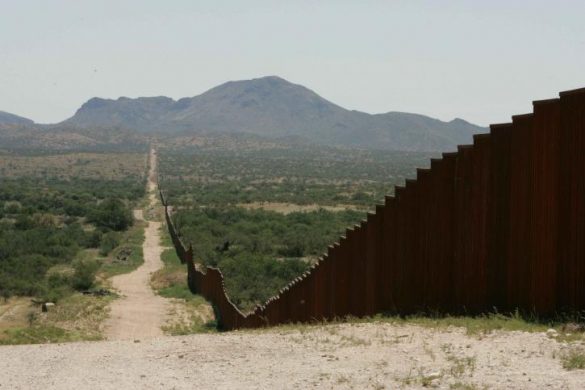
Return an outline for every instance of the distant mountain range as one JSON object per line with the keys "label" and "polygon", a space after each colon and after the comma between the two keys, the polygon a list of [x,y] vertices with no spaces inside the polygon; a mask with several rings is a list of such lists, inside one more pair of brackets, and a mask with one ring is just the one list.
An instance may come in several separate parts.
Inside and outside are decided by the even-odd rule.
{"label": "distant mountain range", "polygon": [[[59,127],[93,129],[100,128],[120,128],[133,130],[140,133],[184,136],[189,135],[221,136],[244,133],[269,139],[291,139],[324,145],[410,151],[439,151],[453,149],[456,145],[470,143],[473,134],[488,131],[461,119],[445,122],[422,115],[398,112],[391,112],[374,115],[345,109],[321,97],[311,90],[278,77],[271,76],[251,80],[227,82],[198,96],[176,100],[166,97],[129,98],[123,97],[116,100],[93,98],[81,106],[74,116],[55,126]],[[0,114],[0,123],[15,118],[26,120],[9,114]]]}

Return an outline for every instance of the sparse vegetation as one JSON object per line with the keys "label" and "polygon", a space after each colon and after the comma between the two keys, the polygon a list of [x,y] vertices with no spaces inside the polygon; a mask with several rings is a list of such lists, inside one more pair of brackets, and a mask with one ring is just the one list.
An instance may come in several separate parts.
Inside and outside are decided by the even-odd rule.
{"label": "sparse vegetation", "polygon": [[345,149],[311,148],[302,148],[247,150],[197,149],[162,149],[160,155],[160,170],[163,175],[162,184],[173,206],[192,205],[219,206],[263,202],[277,202],[301,205],[315,204],[323,206],[346,205],[359,206],[366,209],[383,200],[384,196],[392,193],[395,185],[403,184],[405,178],[415,176],[416,168],[428,166],[432,153],[386,152]]}
{"label": "sparse vegetation", "polygon": [[188,288],[186,281],[187,275],[185,267],[181,265],[173,249],[166,249],[162,254],[161,258],[165,266],[153,274],[151,281],[152,286],[158,294],[164,297],[175,299],[170,322],[162,328],[167,333],[173,335],[181,335],[214,331],[218,328],[214,318],[213,310],[207,301],[202,297],[198,295],[193,295]]}
{"label": "sparse vegetation", "polygon": [[55,306],[47,313],[39,313],[37,307],[30,306],[27,316],[28,325],[24,326],[17,326],[6,329],[0,333],[0,345],[19,344],[30,344],[53,343],[75,341],[90,341],[102,339],[99,325],[106,317],[108,312],[107,308],[113,297],[97,297],[73,294],[64,298],[60,304]]}
{"label": "sparse vegetation", "polygon": [[472,356],[458,356],[453,349],[453,346],[450,344],[443,344],[441,347],[447,361],[451,363],[451,367],[449,369],[449,373],[452,377],[456,378],[460,378],[465,374],[472,374],[476,367],[476,357]]}
{"label": "sparse vegetation", "polygon": [[0,152],[0,177],[4,179],[22,179],[28,177],[67,181],[73,178],[77,180],[114,181],[123,180],[142,181],[146,162],[144,152],[138,153],[111,153],[104,152],[100,153],[78,152],[58,152],[42,149],[29,150],[21,149],[4,154]]}
{"label": "sparse vegetation", "polygon": [[468,335],[481,336],[497,330],[513,331],[542,332],[555,324],[551,323],[546,323],[534,321],[534,319],[526,318],[516,312],[509,315],[490,313],[484,315],[474,316],[431,315],[429,314],[413,315],[404,317],[396,316],[378,316],[377,318],[382,321],[389,321],[399,323],[407,323],[419,325],[424,327],[437,328],[460,327],[465,328]]}
{"label": "sparse vegetation", "polygon": [[563,368],[567,370],[585,369],[585,350],[582,348],[573,347],[566,352],[561,356],[561,363]]}
{"label": "sparse vegetation", "polygon": [[185,266],[181,264],[175,253],[174,249],[165,249],[161,255],[161,259],[164,263],[164,267],[155,272],[151,279],[151,285],[159,295],[169,298],[177,298],[187,300],[193,299],[194,295],[190,291],[187,285],[187,272]]}
{"label": "sparse vegetation", "polygon": [[[441,330],[447,330],[451,328],[464,328],[466,335],[480,339],[496,331],[512,332],[517,331],[533,333],[538,332],[544,332],[548,329],[555,329],[555,335],[550,337],[560,342],[575,342],[583,340],[584,334],[582,330],[576,333],[571,329],[567,330],[567,324],[571,324],[564,316],[544,321],[539,321],[529,317],[523,317],[517,312],[509,315],[499,314],[488,314],[476,316],[458,316],[425,314],[405,316],[379,314],[374,316],[361,318],[349,316],[328,321],[320,321],[307,324],[301,323],[283,324],[276,327],[279,331],[306,331],[311,327],[326,327],[331,334],[336,334],[336,326],[343,324],[355,324],[370,323],[391,324],[401,326],[415,325],[425,328]],[[255,330],[243,329],[244,332],[252,332]],[[434,361],[433,354],[428,354]]]}
{"label": "sparse vegetation", "polygon": [[456,390],[475,390],[484,389],[488,387],[479,387],[476,385],[472,383],[459,382],[455,382],[455,383],[449,385],[449,389]]}

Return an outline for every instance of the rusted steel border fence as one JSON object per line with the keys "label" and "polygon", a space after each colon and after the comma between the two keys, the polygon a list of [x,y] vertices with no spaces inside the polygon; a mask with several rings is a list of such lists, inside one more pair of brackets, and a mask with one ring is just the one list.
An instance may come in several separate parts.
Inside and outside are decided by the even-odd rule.
{"label": "rusted steel border fence", "polygon": [[441,159],[433,159],[430,169],[418,169],[416,180],[409,180],[362,222],[345,233],[309,271],[294,280],[266,303],[244,316],[225,295],[222,276],[219,270],[195,265],[192,250],[183,244],[172,222],[164,196],[167,224],[179,258],[188,266],[190,290],[204,296],[216,306],[220,324],[225,329],[231,329],[328,319],[349,315],[365,316],[387,311],[404,314],[426,311],[472,314],[495,310],[503,312],[519,309],[547,316],[562,310],[585,310],[585,89],[561,93],[558,99],[534,102],[534,114],[514,116],[511,123],[491,126],[490,134],[475,135],[473,145],[460,146],[456,153],[445,153]]}

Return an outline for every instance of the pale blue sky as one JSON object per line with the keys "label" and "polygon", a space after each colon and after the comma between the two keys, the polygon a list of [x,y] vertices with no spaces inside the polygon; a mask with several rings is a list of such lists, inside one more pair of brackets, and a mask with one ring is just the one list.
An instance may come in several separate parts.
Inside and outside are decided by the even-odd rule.
{"label": "pale blue sky", "polygon": [[166,95],[175,98],[196,95],[225,81],[275,75],[306,86],[339,105],[371,113],[394,111],[416,112],[447,120],[459,117],[484,125],[507,121],[510,115],[531,111],[531,100],[555,97],[559,91],[585,86],[585,1],[388,1],[298,0],[294,1],[96,0],[0,0],[0,109],[30,118],[41,123],[57,122],[71,116],[82,103],[94,96],[111,98]]}

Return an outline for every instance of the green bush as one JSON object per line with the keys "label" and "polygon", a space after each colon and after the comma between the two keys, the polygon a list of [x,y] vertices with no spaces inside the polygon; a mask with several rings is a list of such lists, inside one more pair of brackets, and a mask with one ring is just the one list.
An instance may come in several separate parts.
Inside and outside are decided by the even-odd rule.
{"label": "green bush", "polygon": [[99,268],[99,264],[95,261],[86,260],[84,261],[78,261],[73,264],[75,271],[72,278],[72,286],[77,290],[83,291],[89,289],[94,286],[96,273]]}
{"label": "green bush", "polygon": [[119,199],[107,199],[98,205],[96,209],[92,211],[88,217],[89,221],[94,223],[100,227],[117,231],[122,231],[133,225],[133,216],[131,210],[126,206],[124,202]]}
{"label": "green bush", "polygon": [[85,247],[90,248],[98,248],[102,245],[103,232],[100,231],[96,229],[94,231],[87,235],[85,245]]}
{"label": "green bush", "polygon": [[101,237],[101,241],[100,245],[99,252],[101,256],[106,256],[114,249],[119,246],[120,242],[120,234],[116,232],[108,232]]}
{"label": "green bush", "polygon": [[232,258],[227,258],[222,261],[220,265],[221,270],[225,278],[226,288],[229,296],[232,301],[241,308],[245,310],[250,310],[257,304],[265,301],[306,269],[306,264],[297,259],[290,259],[283,261],[277,261],[269,257],[262,257],[246,253],[242,253]]}
{"label": "green bush", "polygon": [[47,284],[50,289],[54,289],[59,288],[66,286],[70,286],[71,284],[71,275],[66,274],[58,272],[50,272],[47,278]]}

